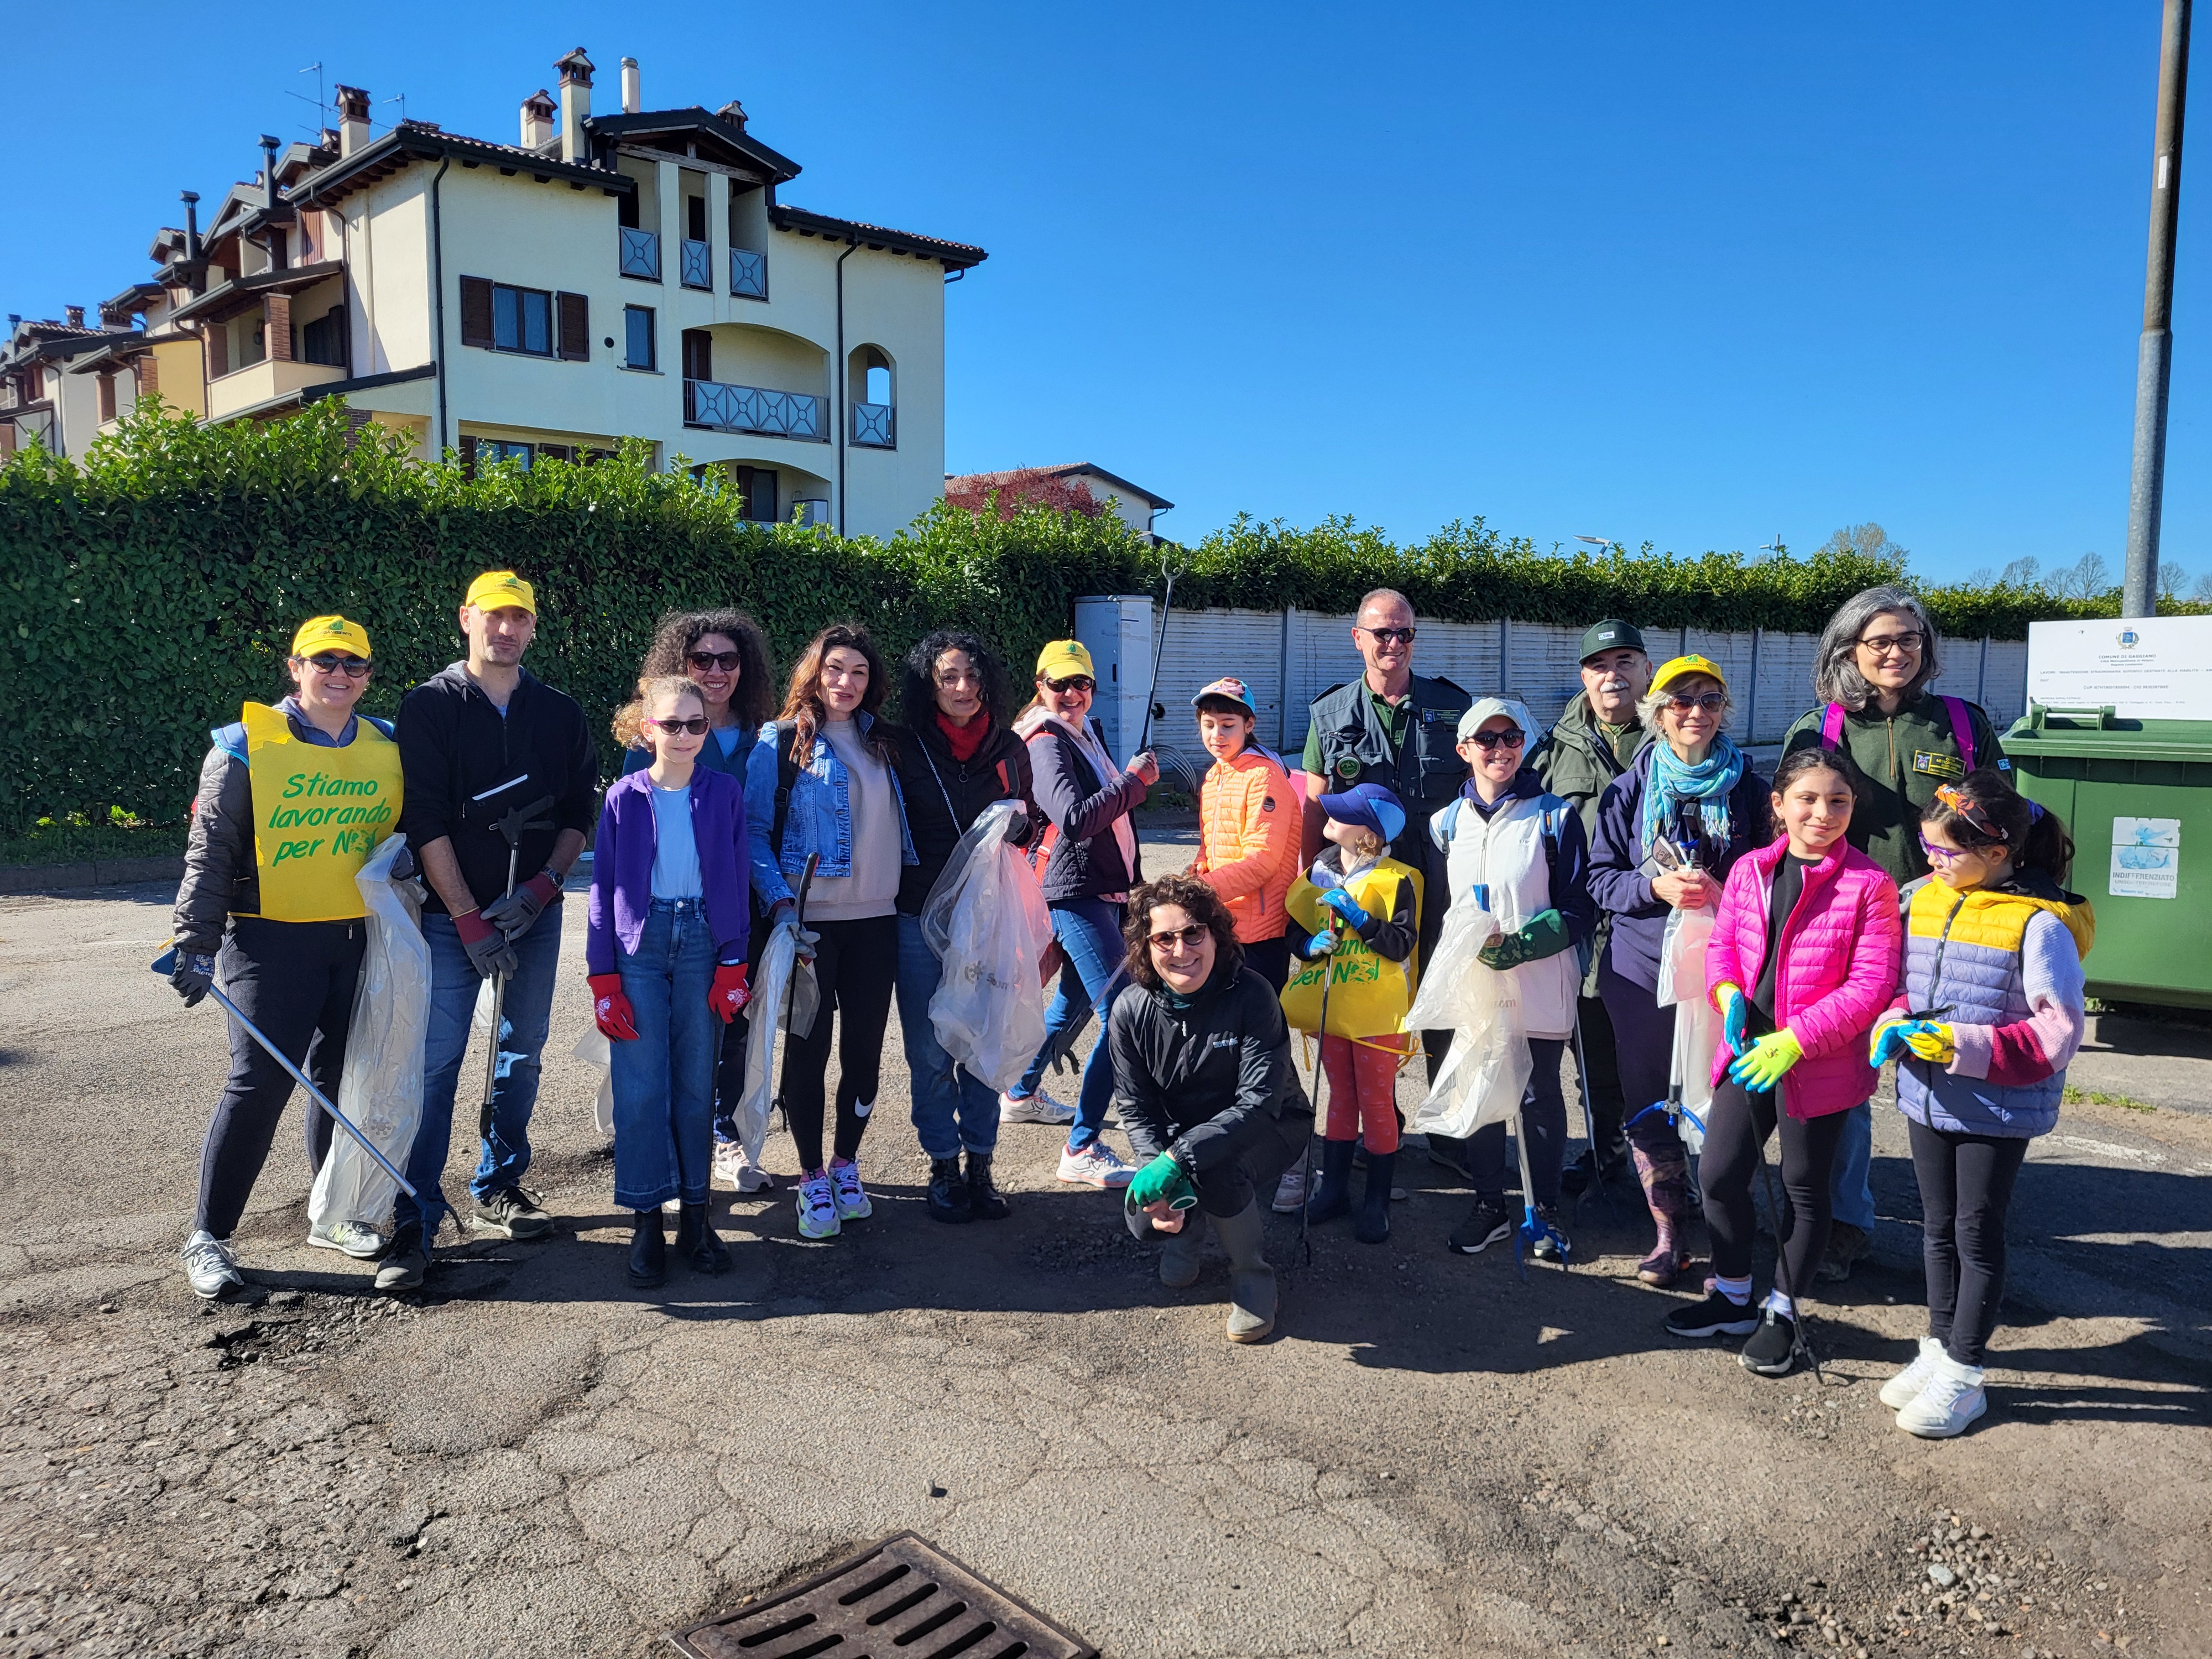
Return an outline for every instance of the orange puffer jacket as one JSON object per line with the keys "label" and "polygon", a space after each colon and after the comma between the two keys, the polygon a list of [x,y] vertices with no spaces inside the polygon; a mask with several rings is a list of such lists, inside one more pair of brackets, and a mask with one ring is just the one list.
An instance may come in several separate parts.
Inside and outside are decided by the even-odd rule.
{"label": "orange puffer jacket", "polygon": [[1200,787],[1200,854],[1193,868],[1226,902],[1240,943],[1256,943],[1282,936],[1289,922],[1285,901],[1299,867],[1301,802],[1285,771],[1270,757],[1248,748],[1229,761],[1215,763]]}

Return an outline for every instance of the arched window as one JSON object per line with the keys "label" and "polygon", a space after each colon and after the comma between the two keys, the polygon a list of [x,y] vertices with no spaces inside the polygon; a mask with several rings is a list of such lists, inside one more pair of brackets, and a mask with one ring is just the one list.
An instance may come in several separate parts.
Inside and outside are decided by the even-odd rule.
{"label": "arched window", "polygon": [[851,442],[857,447],[896,448],[896,386],[893,359],[879,347],[867,343],[853,350],[848,363],[848,397],[852,410]]}

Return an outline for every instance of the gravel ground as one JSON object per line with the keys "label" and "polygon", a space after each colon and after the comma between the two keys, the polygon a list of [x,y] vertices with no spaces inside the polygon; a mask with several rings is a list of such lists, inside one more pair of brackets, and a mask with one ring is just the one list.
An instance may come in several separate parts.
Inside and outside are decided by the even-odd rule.
{"label": "gravel ground", "polygon": [[[1894,1114],[1878,1117],[1876,1254],[1825,1297],[1814,1326],[1826,1376],[1752,1377],[1723,1349],[1669,1343],[1657,1325],[1672,1300],[1632,1282],[1649,1225],[1626,1190],[1571,1226],[1584,1260],[1570,1273],[1443,1249],[1468,1196],[1444,1170],[1406,1158],[1392,1239],[1377,1248],[1276,1222],[1283,1334],[1256,1349],[1224,1344],[1220,1262],[1190,1291],[1164,1291],[1107,1200],[1053,1180],[1055,1131],[1011,1126],[1000,1157],[1016,1215],[957,1230],[930,1224],[896,1062],[863,1159],[878,1213],[827,1247],[797,1241],[787,1198],[717,1196],[737,1270],[639,1296],[626,1285],[607,1147],[589,1121],[594,1077],[565,1056],[587,1021],[579,915],[570,918],[533,1175],[562,1224],[555,1240],[522,1246],[449,1234],[425,1297],[380,1301],[357,1264],[303,1248],[305,1174],[288,1126],[241,1234],[252,1296],[204,1309],[176,1271],[206,1116],[223,1074],[223,1022],[210,1007],[187,1012],[144,967],[167,932],[164,889],[0,899],[0,1109],[14,1128],[0,1155],[0,1655],[644,1655],[660,1635],[908,1526],[1115,1656],[1715,1654],[2201,1655],[2211,1511],[2211,1060],[2160,1057],[2157,1111],[2074,1107],[2027,1165],[2013,1217],[2014,1275],[1985,1420],[1958,1443],[1904,1437],[1873,1396],[1920,1332],[1917,1206]],[[2118,1054],[2097,1086],[2130,1093]]]}

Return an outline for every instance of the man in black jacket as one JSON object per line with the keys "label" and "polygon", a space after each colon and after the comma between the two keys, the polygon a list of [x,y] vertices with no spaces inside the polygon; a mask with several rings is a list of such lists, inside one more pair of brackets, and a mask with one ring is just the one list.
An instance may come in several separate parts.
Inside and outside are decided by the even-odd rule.
{"label": "man in black jacket", "polygon": [[1165,1237],[1158,1272],[1164,1285],[1181,1289],[1196,1281],[1206,1216],[1211,1218],[1230,1259],[1231,1302],[1225,1334],[1235,1343],[1259,1342],[1274,1329],[1277,1301],[1274,1275],[1262,1252],[1262,1213],[1259,1200],[1303,1152],[1313,1131],[1313,1114],[1291,1060],[1289,1034],[1275,988],[1244,967],[1229,911],[1208,885],[1186,875],[1164,877],[1132,894],[1127,933],[1133,988],[1116,1000],[1108,1023],[1115,1109],[1142,1165],[1127,1191],[1124,1213],[1138,1237]]}
{"label": "man in black jacket", "polygon": [[[535,633],[536,605],[531,584],[506,570],[478,576],[459,611],[468,655],[410,691],[399,706],[397,731],[406,786],[400,822],[430,890],[422,922],[432,959],[431,1004],[425,1045],[422,1114],[406,1170],[421,1197],[397,1199],[393,1243],[376,1282],[386,1291],[419,1287],[447,1203],[441,1183],[449,1150],[457,1085],[483,981],[506,977],[490,1125],[471,1186],[473,1226],[514,1239],[544,1237],[552,1220],[520,1183],[530,1160],[528,1137],[559,956],[562,884],[582,848],[596,809],[598,757],[579,704],[524,672],[519,665]],[[511,850],[501,821],[522,825]]]}

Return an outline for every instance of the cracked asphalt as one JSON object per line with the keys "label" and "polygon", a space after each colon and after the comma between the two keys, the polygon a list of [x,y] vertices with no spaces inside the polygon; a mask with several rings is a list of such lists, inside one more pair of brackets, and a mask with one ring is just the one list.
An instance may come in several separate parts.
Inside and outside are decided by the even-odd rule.
{"label": "cracked asphalt", "polygon": [[1757,1379],[1722,1349],[1672,1344],[1658,1328],[1670,1299],[1633,1285],[1649,1224],[1626,1189],[1571,1228],[1587,1260],[1571,1273],[1448,1254],[1443,1239],[1468,1200],[1448,1172],[1408,1157],[1389,1243],[1362,1248],[1340,1226],[1271,1233],[1285,1294],[1281,1335],[1253,1349],[1224,1342],[1221,1262],[1189,1292],[1164,1291],[1106,1197],[1054,1182],[1055,1130],[1010,1126],[1000,1161],[1016,1215],[957,1229],[929,1222],[895,1044],[864,1162],[878,1215],[826,1247],[797,1241],[788,1198],[716,1196],[736,1270],[633,1292],[588,1072],[566,1057],[587,1021],[580,906],[569,918],[532,1175],[561,1222],[556,1239],[532,1246],[447,1235],[425,1297],[379,1300],[358,1264],[304,1248],[305,1165],[285,1128],[240,1235],[252,1297],[204,1310],[176,1268],[225,1049],[220,1012],[185,1009],[145,967],[166,935],[169,891],[150,886],[0,900],[0,1655],[625,1656],[887,1534],[909,1527],[1112,1656],[1850,1654],[2175,1655],[2206,1651],[2211,1537],[2212,1063],[2200,1049],[2157,1056],[2157,1089],[2126,1087],[2141,1031],[2097,1060],[2097,1088],[2156,1100],[2158,1110],[2072,1107],[2023,1172],[2012,1222],[2013,1282],[1992,1364],[1992,1414],[1960,1442],[1929,1445],[1900,1434],[1873,1396],[1920,1331],[1917,1204],[1894,1114],[1877,1117],[1877,1252],[1824,1298],[1814,1328],[1827,1378]]}

